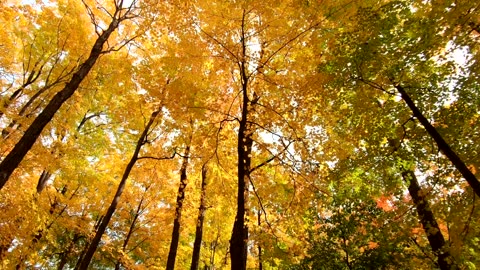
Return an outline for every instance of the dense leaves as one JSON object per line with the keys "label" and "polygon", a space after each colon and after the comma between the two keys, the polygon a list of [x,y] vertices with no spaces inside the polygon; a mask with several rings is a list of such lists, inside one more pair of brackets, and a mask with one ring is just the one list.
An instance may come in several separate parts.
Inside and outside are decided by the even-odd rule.
{"label": "dense leaves", "polygon": [[61,0],[55,1],[0,1],[0,23],[0,260],[2,269],[334,269],[475,269],[480,266],[478,172],[480,102],[479,87],[480,10],[472,1],[369,0],[361,1],[212,1]]}

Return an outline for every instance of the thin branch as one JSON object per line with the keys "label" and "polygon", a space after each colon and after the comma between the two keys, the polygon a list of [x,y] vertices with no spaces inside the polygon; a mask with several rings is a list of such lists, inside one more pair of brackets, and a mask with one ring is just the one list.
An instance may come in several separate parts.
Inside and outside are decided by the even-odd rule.
{"label": "thin branch", "polygon": [[163,157],[146,156],[139,157],[138,156],[136,160],[147,159],[160,160],[164,160],[173,159],[176,155],[180,155],[179,156],[181,155],[177,153],[175,149],[173,154],[171,156]]}
{"label": "thin branch", "polygon": [[264,214],[264,217],[265,221],[271,230],[273,235],[277,238],[278,238],[273,231],[273,227],[269,221],[268,220],[266,213],[266,211],[262,202],[262,200],[259,195],[253,182],[251,178],[249,176],[250,183],[254,192],[254,194],[257,199],[259,203],[259,205],[262,210]]}
{"label": "thin branch", "polygon": [[221,42],[212,35],[207,32],[204,30],[198,25],[198,28],[199,26],[201,32],[203,33],[208,37],[214,41],[224,49],[229,54],[233,57],[236,62],[240,62],[240,60],[237,55],[234,54],[231,50],[226,47],[226,45]]}
{"label": "thin branch", "polygon": [[288,145],[284,146],[284,149],[279,153],[275,155],[274,155],[268,159],[252,168],[253,169],[250,169],[249,173],[251,173],[256,170],[266,165],[272,161],[277,158],[282,154],[286,152],[289,147],[294,141],[289,141]]}
{"label": "thin branch", "polygon": [[96,18],[94,13],[87,3],[83,0],[82,1],[86,9],[88,15],[89,15],[91,22],[94,26],[95,33],[100,37],[101,35],[101,33],[97,30],[100,29],[103,31],[104,31],[104,29],[100,27],[98,22]]}

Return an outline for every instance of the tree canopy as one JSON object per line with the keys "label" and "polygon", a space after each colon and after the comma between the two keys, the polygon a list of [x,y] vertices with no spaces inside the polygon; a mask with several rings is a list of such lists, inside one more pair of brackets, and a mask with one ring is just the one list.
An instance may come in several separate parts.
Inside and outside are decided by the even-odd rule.
{"label": "tree canopy", "polygon": [[479,158],[480,126],[480,6],[472,1],[368,0],[205,1],[75,0],[26,1],[0,0],[0,206],[0,268],[5,269],[273,269],[477,269],[480,265]]}

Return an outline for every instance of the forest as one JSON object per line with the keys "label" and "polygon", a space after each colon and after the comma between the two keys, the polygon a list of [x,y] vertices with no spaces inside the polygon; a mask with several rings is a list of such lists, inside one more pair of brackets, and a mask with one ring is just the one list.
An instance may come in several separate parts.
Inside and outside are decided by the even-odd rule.
{"label": "forest", "polygon": [[163,0],[0,0],[0,207],[0,269],[166,269],[217,270],[398,269],[480,269],[480,4],[470,0]]}

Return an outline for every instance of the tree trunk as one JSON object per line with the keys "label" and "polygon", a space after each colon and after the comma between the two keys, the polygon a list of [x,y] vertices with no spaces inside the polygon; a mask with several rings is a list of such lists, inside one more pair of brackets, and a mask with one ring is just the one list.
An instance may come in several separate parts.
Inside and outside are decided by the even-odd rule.
{"label": "tree trunk", "polygon": [[454,263],[453,258],[450,254],[447,247],[443,236],[436,220],[423,191],[422,190],[413,171],[409,170],[402,171],[402,176],[405,182],[409,183],[408,190],[410,195],[414,203],[422,225],[424,229],[431,247],[435,255],[437,256],[438,264],[441,270],[445,270],[458,269]]}
{"label": "tree trunk", "polygon": [[[142,198],[134,214],[133,219],[129,227],[126,237],[122,246],[122,250],[125,251],[129,241],[135,229],[136,223],[140,215],[142,210],[142,206],[144,201],[144,196],[142,196]],[[115,266],[115,270],[119,270],[120,268],[121,263],[122,262],[118,261]],[[144,195],[145,195],[146,191],[147,193],[148,187],[145,191]]]}
{"label": "tree trunk", "polygon": [[206,207],[206,199],[207,173],[207,164],[202,165],[202,172],[201,193],[199,211],[196,226],[195,238],[192,257],[191,270],[198,270],[199,266],[200,254],[202,240],[203,232],[203,225]]}
{"label": "tree trunk", "polygon": [[81,261],[79,268],[81,270],[86,270],[96,250],[109,222],[115,211],[126,184],[129,175],[138,158],[139,153],[141,149],[145,142],[148,133],[157,116],[161,109],[160,109],[152,113],[150,119],[142,133],[136,145],[136,147],[131,159],[126,168],[123,175],[113,199],[106,213],[96,231],[96,233],[90,244],[88,249]]}
{"label": "tree trunk", "polygon": [[245,221],[247,211],[248,195],[248,189],[250,178],[251,154],[252,146],[253,142],[252,137],[253,131],[251,125],[248,120],[249,112],[249,105],[254,106],[257,100],[250,101],[248,94],[249,75],[247,75],[248,69],[246,59],[246,54],[247,46],[245,42],[245,10],[244,10],[241,27],[242,57],[239,64],[240,68],[242,97],[242,114],[239,122],[239,126],[237,146],[238,161],[237,168],[237,210],[231,237],[230,244],[231,270],[246,270],[248,233],[248,226]]}
{"label": "tree trunk", "polygon": [[185,196],[185,192],[187,184],[187,167],[189,162],[188,158],[190,150],[190,145],[188,145],[185,150],[182,165],[180,171],[180,183],[177,196],[175,213],[174,224],[173,228],[172,237],[167,263],[166,270],[174,270],[175,266],[175,262],[178,248],[178,244],[180,235],[180,230],[182,214],[183,203]]}
{"label": "tree trunk", "polygon": [[54,115],[62,105],[66,101],[71,97],[78,88],[80,84],[88,74],[103,51],[103,46],[111,35],[119,25],[120,20],[114,17],[107,29],[98,37],[93,46],[87,60],[81,64],[77,72],[73,73],[71,80],[54,96],[43,110],[35,119],[27,129],[22,137],[0,164],[0,188],[1,190],[13,172],[18,166],[37,139],[46,125],[50,122]]}
{"label": "tree trunk", "polygon": [[42,192],[46,185],[48,180],[51,176],[51,175],[48,171],[44,170],[43,169],[41,176],[39,178],[36,189],[37,193],[40,194]]}
{"label": "tree trunk", "polygon": [[[259,270],[263,270],[262,251],[262,246],[260,242],[258,242],[258,254]],[[262,211],[260,209],[257,214],[257,224],[259,227],[260,229],[261,225],[261,215]]]}
{"label": "tree trunk", "polygon": [[435,141],[438,147],[452,163],[465,179],[472,188],[476,194],[480,197],[480,182],[475,176],[468,168],[458,155],[453,151],[449,145],[442,137],[438,132],[423,115],[412,100],[403,87],[399,85],[395,85],[395,87],[400,93],[402,98],[407,104],[413,113],[413,114],[420,122],[430,135]]}

